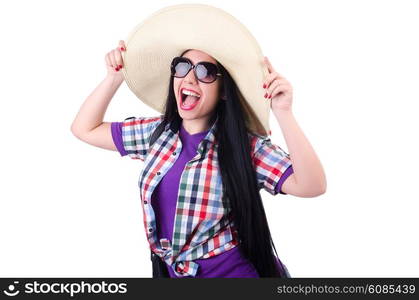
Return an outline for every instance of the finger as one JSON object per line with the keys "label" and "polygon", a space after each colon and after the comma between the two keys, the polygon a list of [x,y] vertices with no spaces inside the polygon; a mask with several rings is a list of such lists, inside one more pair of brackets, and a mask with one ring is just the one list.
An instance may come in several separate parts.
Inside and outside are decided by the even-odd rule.
{"label": "finger", "polygon": [[270,85],[266,90],[266,92],[268,95],[268,96],[272,94],[273,90],[279,85],[282,83],[283,84],[280,79],[277,78],[273,80]]}
{"label": "finger", "polygon": [[105,57],[106,65],[110,67],[113,67],[110,57],[109,52]]}
{"label": "finger", "polygon": [[111,51],[109,54],[109,58],[111,62],[111,66],[117,71],[117,64],[115,58],[114,51]]}
{"label": "finger", "polygon": [[106,59],[107,65],[110,67],[114,67],[112,62],[111,55],[110,56],[111,52],[109,52],[108,54],[107,52]]}
{"label": "finger", "polygon": [[267,75],[263,85],[264,87],[265,88],[269,88],[270,84],[276,79],[280,79],[277,74],[278,73],[275,72],[271,73]]}
{"label": "finger", "polygon": [[264,58],[264,62],[268,69],[269,73],[275,72],[275,71],[272,65],[269,60],[265,55]]}
{"label": "finger", "polygon": [[289,89],[287,85],[283,85],[281,84],[277,86],[276,85],[275,90],[274,88],[272,92],[268,97],[268,98],[272,98],[279,94],[279,93],[283,92],[287,92]]}
{"label": "finger", "polygon": [[119,44],[118,46],[120,51],[126,51],[126,48],[125,43],[122,39],[121,41],[120,39]]}
{"label": "finger", "polygon": [[269,73],[275,73],[277,74],[279,78],[284,78],[285,80],[285,77],[280,74],[276,71],[275,70],[267,57],[265,55],[264,60],[264,62],[268,69]]}
{"label": "finger", "polygon": [[123,63],[122,59],[121,52],[117,50],[115,50],[114,52],[113,50],[113,55],[115,63],[115,66],[120,69],[123,67]]}

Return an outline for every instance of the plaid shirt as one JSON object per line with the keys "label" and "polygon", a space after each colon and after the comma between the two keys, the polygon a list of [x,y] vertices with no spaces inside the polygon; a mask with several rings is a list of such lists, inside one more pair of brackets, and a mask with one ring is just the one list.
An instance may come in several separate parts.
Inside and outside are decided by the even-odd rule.
{"label": "plaid shirt", "polygon": [[[173,165],[181,152],[182,146],[178,128],[171,124],[167,124],[161,135],[149,150],[149,140],[153,132],[163,119],[162,115],[158,117],[133,117],[125,119],[122,123],[122,141],[124,149],[123,153],[134,159],[143,161],[144,165],[138,181],[143,212],[144,225],[151,250],[171,266],[177,276],[195,276],[199,265],[192,260],[208,258],[220,254],[233,248],[238,245],[238,235],[231,217],[229,204],[223,195],[222,178],[219,170],[217,154],[218,145],[214,136],[218,117],[205,137],[199,144],[196,156],[186,164],[180,180],[172,240],[164,238],[157,240],[155,215],[151,203],[151,195],[163,177]],[[275,187],[282,175],[292,165],[289,155],[278,146],[271,143],[269,138],[249,132],[251,151],[259,189],[263,189],[273,195],[278,194]]]}

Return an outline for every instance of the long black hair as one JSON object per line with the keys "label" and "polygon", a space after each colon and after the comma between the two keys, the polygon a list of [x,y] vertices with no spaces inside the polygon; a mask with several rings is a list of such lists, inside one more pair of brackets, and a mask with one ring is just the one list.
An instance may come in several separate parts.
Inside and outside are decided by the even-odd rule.
{"label": "long black hair", "polygon": [[[221,87],[226,100],[219,100],[214,113],[210,119],[210,125],[218,115],[215,137],[218,142],[218,158],[224,191],[224,195],[228,200],[230,205],[233,223],[238,233],[240,250],[243,256],[249,260],[255,267],[260,277],[285,277],[281,264],[278,270],[279,259],[270,232],[252,161],[250,141],[248,137],[248,129],[245,123],[244,112],[240,103],[236,83],[225,68],[217,60],[222,76],[222,82]],[[168,92],[161,128],[172,122],[179,124],[183,121],[177,110],[177,104],[173,86],[173,77],[171,75]],[[181,57],[190,49],[181,53]]]}

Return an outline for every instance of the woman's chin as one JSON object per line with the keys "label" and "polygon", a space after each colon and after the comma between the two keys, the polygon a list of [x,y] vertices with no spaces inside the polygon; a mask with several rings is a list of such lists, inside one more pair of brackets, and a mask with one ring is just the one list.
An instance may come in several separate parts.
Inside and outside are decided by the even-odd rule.
{"label": "woman's chin", "polygon": [[199,114],[200,113],[190,112],[182,112],[179,114],[181,118],[187,120],[191,120],[196,119],[200,117]]}

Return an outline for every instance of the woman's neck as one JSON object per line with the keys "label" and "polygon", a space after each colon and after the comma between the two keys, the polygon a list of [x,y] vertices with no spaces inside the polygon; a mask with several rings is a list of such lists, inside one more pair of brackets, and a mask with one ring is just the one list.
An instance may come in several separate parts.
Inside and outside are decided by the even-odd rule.
{"label": "woman's neck", "polygon": [[191,135],[199,133],[206,131],[210,128],[209,122],[209,118],[207,117],[203,117],[205,118],[193,119],[189,120],[183,119],[182,121],[182,125],[185,130]]}

